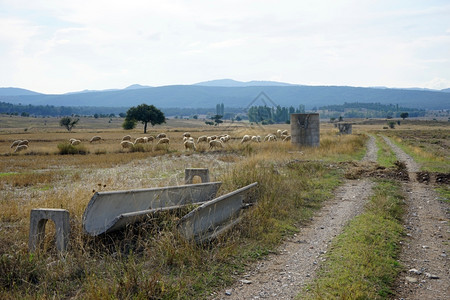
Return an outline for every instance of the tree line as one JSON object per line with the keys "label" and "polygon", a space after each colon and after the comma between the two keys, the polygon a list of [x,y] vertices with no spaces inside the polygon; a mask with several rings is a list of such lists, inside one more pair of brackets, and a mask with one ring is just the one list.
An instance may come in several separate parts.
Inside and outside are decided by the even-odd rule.
{"label": "tree line", "polygon": [[322,118],[336,118],[340,117],[353,118],[397,118],[401,117],[402,113],[407,113],[409,117],[418,117],[425,116],[426,112],[425,110],[421,109],[402,107],[398,105],[391,104],[387,105],[378,103],[361,103],[357,102],[353,103],[345,103],[341,105],[333,105],[323,106],[318,109],[320,113]]}
{"label": "tree line", "polygon": [[270,107],[266,106],[253,106],[249,108],[248,113],[248,118],[250,122],[265,124],[284,123],[290,123],[290,114],[297,113],[305,113],[305,106],[300,104],[298,108],[294,108],[293,106],[287,107],[282,107],[279,105],[275,107]]}

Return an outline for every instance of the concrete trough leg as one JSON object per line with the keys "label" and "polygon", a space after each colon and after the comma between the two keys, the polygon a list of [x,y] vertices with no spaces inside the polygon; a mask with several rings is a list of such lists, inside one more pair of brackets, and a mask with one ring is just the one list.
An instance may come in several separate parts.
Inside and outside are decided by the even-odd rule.
{"label": "concrete trough leg", "polygon": [[210,182],[209,169],[205,168],[186,168],[185,171],[185,184],[191,184],[193,183],[193,179],[195,176],[199,176],[201,179],[203,184],[204,183]]}
{"label": "concrete trough leg", "polygon": [[29,248],[30,252],[35,252],[40,246],[42,242],[45,235],[45,227],[48,220],[52,220],[55,224],[56,236],[56,247],[59,252],[65,252],[67,249],[69,237],[70,227],[69,216],[69,212],[64,209],[55,209],[40,208],[36,209],[32,209],[30,213],[30,221],[29,244]]}

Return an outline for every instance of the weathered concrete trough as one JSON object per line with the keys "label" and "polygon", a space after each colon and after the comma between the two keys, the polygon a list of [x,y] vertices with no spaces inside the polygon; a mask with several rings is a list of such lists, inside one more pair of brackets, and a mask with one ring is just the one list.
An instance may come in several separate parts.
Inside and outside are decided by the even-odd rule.
{"label": "weathered concrete trough", "polygon": [[84,212],[82,221],[84,230],[87,234],[94,236],[115,231],[123,228],[127,225],[137,222],[145,218],[150,214],[159,211],[175,209],[191,204],[199,204],[212,199],[216,196],[217,192],[221,185],[221,182],[206,183],[156,188],[118,191],[104,192],[98,192],[93,195]]}
{"label": "weathered concrete trough", "polygon": [[248,194],[251,188],[255,187],[257,184],[256,182],[227,194],[221,196],[207,202],[198,207],[183,217],[179,222],[178,229],[185,238],[199,242],[209,240],[214,238],[231,227],[235,224],[240,221],[240,213],[245,204]]}

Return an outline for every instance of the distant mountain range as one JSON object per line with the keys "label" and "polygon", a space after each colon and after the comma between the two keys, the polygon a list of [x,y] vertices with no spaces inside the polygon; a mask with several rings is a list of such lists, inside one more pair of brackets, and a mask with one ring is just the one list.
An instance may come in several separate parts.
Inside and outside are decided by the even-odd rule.
{"label": "distant mountain range", "polygon": [[372,88],[341,86],[310,86],[268,81],[259,81],[241,82],[229,79],[223,79],[203,82],[191,85],[174,85],[154,87],[139,85],[132,85],[124,89],[117,89],[97,91],[85,91],[56,95],[42,94],[20,88],[0,88],[0,102],[27,105],[80,106],[113,107],[129,107],[144,103],[151,104],[161,108],[188,108],[215,107],[219,102],[229,107],[246,107],[250,105],[277,105],[298,107],[301,103],[308,109],[320,106],[355,102],[368,103],[395,104],[405,107],[433,110],[440,109],[450,109],[450,89],[439,90],[384,88],[380,87]]}

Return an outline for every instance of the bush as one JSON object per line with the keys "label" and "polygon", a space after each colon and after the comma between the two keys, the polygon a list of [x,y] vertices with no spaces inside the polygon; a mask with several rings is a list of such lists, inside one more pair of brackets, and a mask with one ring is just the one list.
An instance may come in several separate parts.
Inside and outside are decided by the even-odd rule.
{"label": "bush", "polygon": [[78,145],[74,146],[67,142],[65,142],[57,145],[59,152],[58,150],[58,154],[62,155],[73,154],[71,155],[78,154],[84,154],[82,155],[88,154],[88,152],[86,148],[82,145]]}

